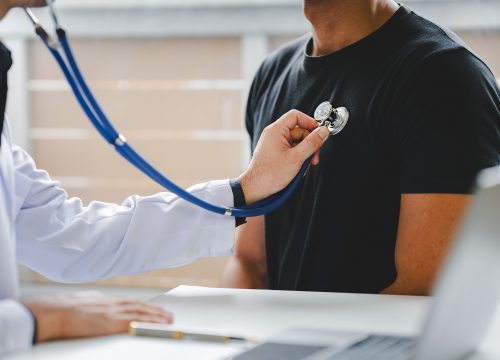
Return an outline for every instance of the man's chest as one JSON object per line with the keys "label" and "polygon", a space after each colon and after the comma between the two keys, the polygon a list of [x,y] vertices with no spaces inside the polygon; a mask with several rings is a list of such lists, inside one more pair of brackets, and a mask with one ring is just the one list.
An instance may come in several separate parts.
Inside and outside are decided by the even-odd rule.
{"label": "man's chest", "polygon": [[[342,144],[343,151],[362,152],[364,147],[373,151],[375,147],[385,146],[391,141],[392,135],[387,115],[383,108],[385,89],[380,86],[381,80],[365,78],[362,74],[355,74],[345,75],[326,71],[312,76],[300,71],[285,73],[269,81],[264,91],[257,95],[253,102],[254,106],[249,109],[253,144],[255,146],[264,128],[292,109],[297,109],[312,117],[319,105],[327,101],[335,107],[345,107],[349,113],[349,118],[347,124],[339,134],[333,137],[329,143],[335,142]],[[322,152],[328,153],[329,147],[327,143]]]}
{"label": "man's chest", "polygon": [[322,148],[320,165],[311,171],[305,186],[317,189],[322,188],[322,193],[327,197],[340,189],[355,189],[359,191],[363,189],[372,189],[371,183],[393,182],[397,176],[398,162],[398,147],[386,107],[387,95],[390,91],[386,80],[387,76],[381,72],[377,74],[370,70],[347,73],[328,71],[311,76],[303,72],[285,73],[268,82],[266,90],[254,99],[254,108],[250,109],[253,146],[255,146],[264,128],[291,109],[297,109],[312,117],[320,104],[328,100],[334,107],[345,107],[349,113],[349,119],[342,131],[328,140]]}

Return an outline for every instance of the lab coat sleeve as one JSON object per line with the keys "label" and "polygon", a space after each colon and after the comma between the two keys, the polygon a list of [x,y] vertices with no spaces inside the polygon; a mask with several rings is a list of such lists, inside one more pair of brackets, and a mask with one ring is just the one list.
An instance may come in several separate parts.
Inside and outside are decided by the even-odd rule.
{"label": "lab coat sleeve", "polygon": [[29,348],[32,344],[34,329],[34,322],[32,317],[28,310],[20,303],[14,300],[0,300],[0,328],[1,332],[0,341],[0,357],[7,353],[24,349]]}
{"label": "lab coat sleeve", "polygon": [[[194,206],[170,193],[160,193],[149,197],[131,196],[120,205],[98,202],[93,202],[87,207],[82,206],[81,200],[76,198],[69,199],[65,191],[43,171],[37,170],[31,156],[15,145],[13,149],[15,171],[17,256],[20,262],[34,270],[56,281],[69,283],[94,281],[99,279],[150,271],[161,268],[178,266],[189,263],[201,257],[225,256],[230,254],[233,248],[235,225],[234,218],[217,215]],[[228,179],[196,185],[188,190],[202,199],[225,206],[233,206],[233,197]]]}

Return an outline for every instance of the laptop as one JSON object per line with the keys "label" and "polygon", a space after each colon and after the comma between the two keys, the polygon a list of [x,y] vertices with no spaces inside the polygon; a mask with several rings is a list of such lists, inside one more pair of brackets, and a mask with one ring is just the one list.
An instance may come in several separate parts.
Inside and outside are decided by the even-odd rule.
{"label": "laptop", "polygon": [[474,352],[488,331],[494,312],[500,299],[500,166],[482,171],[477,182],[477,193],[458,233],[433,290],[434,300],[421,334],[416,337],[387,336],[376,334],[360,334],[314,329],[291,329],[241,354],[232,357],[233,360],[282,360],[393,360],[450,360],[463,359]]}

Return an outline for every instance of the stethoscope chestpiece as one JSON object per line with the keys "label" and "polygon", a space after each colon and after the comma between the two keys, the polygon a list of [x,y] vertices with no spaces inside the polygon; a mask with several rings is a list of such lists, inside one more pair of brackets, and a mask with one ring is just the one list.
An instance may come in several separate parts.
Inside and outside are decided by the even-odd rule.
{"label": "stethoscope chestpiece", "polygon": [[349,119],[349,111],[344,107],[334,108],[332,104],[328,100],[320,104],[316,109],[314,115],[315,120],[318,122],[319,126],[325,126],[329,131],[331,136],[335,135],[339,133],[343,130],[347,123]]}

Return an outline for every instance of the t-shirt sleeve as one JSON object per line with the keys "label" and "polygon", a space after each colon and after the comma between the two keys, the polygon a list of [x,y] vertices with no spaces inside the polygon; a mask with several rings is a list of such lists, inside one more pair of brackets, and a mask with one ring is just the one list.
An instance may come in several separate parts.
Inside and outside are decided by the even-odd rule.
{"label": "t-shirt sleeve", "polygon": [[254,115],[256,110],[256,106],[258,89],[260,85],[260,74],[262,71],[262,65],[254,78],[248,95],[246,107],[245,118],[245,123],[246,129],[250,139],[250,150],[253,155],[253,153],[255,143],[254,132],[255,122]]}
{"label": "t-shirt sleeve", "polygon": [[476,176],[480,170],[500,164],[500,104],[498,84],[487,66],[465,48],[459,48],[432,55],[422,61],[413,74],[409,82],[397,96],[401,100],[396,104],[393,118],[396,141],[399,148],[400,178],[401,193],[447,193],[466,194],[472,191]]}
{"label": "t-shirt sleeve", "polygon": [[258,116],[258,105],[260,100],[265,92],[265,88],[269,83],[269,73],[272,67],[272,57],[268,57],[263,61],[253,79],[247,100],[245,116],[245,124],[247,132],[250,138],[250,148],[252,155],[261,134],[256,131],[260,126],[256,123]]}

